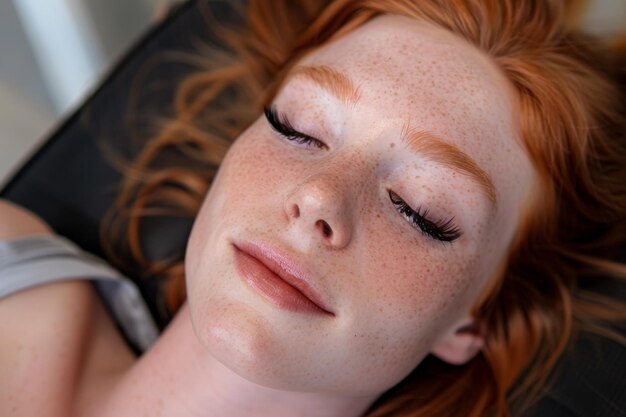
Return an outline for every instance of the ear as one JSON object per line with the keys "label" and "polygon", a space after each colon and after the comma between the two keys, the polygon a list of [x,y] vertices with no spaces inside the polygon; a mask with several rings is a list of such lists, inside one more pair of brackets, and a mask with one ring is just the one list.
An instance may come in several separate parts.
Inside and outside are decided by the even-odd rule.
{"label": "ear", "polygon": [[479,353],[483,346],[485,337],[484,325],[476,319],[467,317],[460,321],[446,334],[436,343],[430,353],[442,360],[453,365],[461,365],[466,363]]}

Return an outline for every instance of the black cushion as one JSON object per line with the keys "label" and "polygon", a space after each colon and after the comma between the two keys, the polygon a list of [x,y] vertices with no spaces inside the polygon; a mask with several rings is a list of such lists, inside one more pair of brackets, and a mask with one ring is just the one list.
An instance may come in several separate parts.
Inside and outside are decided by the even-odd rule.
{"label": "black cushion", "polygon": [[[171,57],[171,51],[194,52],[199,42],[219,43],[208,30],[206,16],[203,10],[204,2],[188,1],[176,9],[156,27],[151,29],[112,70],[97,89],[74,114],[67,118],[31,158],[17,172],[0,192],[0,197],[24,206],[41,216],[57,233],[70,239],[86,250],[106,259],[100,246],[98,234],[100,221],[105,211],[113,202],[121,176],[102,155],[99,143],[105,141],[131,158],[139,150],[133,148],[132,129],[143,129],[160,116],[170,114],[173,93],[179,81],[192,71],[193,67]],[[558,379],[547,395],[527,413],[526,417],[557,417],[626,416],[626,350],[624,346],[594,336],[584,335],[562,362]],[[191,221],[164,219],[148,231],[151,244],[148,249],[156,256],[184,251],[185,243],[191,227]],[[161,328],[168,324],[155,305],[155,287],[147,281],[141,284],[140,288]],[[232,10],[222,2],[213,2],[211,12],[220,19],[233,19]],[[129,114],[128,103],[135,103]],[[138,110],[138,117],[127,118]]]}

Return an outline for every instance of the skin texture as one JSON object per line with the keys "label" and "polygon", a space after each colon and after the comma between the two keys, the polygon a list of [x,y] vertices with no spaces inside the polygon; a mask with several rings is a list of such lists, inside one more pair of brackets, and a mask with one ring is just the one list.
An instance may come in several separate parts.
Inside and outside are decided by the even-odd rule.
{"label": "skin texture", "polygon": [[[471,308],[504,259],[535,184],[535,173],[520,143],[512,88],[492,62],[471,46],[443,30],[399,16],[383,16],[307,55],[301,65],[325,65],[343,73],[359,88],[357,103],[344,102],[306,78],[295,77],[281,89],[273,104],[279,113],[287,116],[294,128],[324,142],[324,148],[290,142],[273,130],[262,116],[232,146],[198,215],[187,248],[186,265],[188,300],[157,344],[124,374],[102,409],[102,415],[188,415],[359,416],[378,396],[409,374],[430,352],[452,363],[464,363],[480,351],[481,335],[462,330],[472,323]],[[335,316],[296,313],[277,307],[243,281],[235,267],[233,241],[262,241],[282,251],[310,271],[315,285]],[[461,172],[410,151],[400,138],[409,125],[414,131],[430,131],[469,155],[492,179],[498,204],[494,206],[476,182]],[[462,231],[462,237],[449,243],[438,242],[415,227],[391,201],[387,190],[393,190],[412,208],[427,209],[432,221],[451,219]],[[333,234],[323,233],[325,222]]]}

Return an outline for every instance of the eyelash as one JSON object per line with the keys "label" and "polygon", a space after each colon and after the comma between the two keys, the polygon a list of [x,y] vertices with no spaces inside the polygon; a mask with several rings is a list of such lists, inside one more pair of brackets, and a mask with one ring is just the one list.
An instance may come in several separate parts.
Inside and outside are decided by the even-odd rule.
{"label": "eyelash", "polygon": [[[389,190],[389,197],[400,213],[409,219],[417,229],[432,239],[444,242],[451,242],[459,238],[462,234],[459,228],[454,225],[454,217],[444,221],[433,221],[428,218],[428,210],[423,210],[419,209],[416,211],[411,208],[393,191]],[[265,106],[264,111],[265,117],[274,130],[287,140],[297,143],[322,149],[328,149],[327,145],[315,138],[294,129],[292,125],[285,115],[277,112],[274,106]]]}
{"label": "eyelash", "polygon": [[428,219],[428,210],[417,209],[416,211],[411,208],[393,191],[389,190],[389,196],[392,202],[402,214],[406,217],[418,228],[426,235],[436,240],[444,242],[451,242],[459,238],[462,234],[461,230],[454,224],[454,218],[442,221],[435,221]]}
{"label": "eyelash", "polygon": [[327,145],[321,141],[308,135],[294,129],[290,122],[284,114],[278,114],[274,107],[265,106],[264,109],[264,113],[269,123],[273,129],[286,139],[295,143],[318,148],[319,149],[328,149]]}

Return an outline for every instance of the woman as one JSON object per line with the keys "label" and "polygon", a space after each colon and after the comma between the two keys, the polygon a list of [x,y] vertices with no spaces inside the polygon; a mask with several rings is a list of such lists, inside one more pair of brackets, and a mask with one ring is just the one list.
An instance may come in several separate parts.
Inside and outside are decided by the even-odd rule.
{"label": "woman", "polygon": [[[8,374],[13,388],[37,371],[43,382],[35,396],[55,403],[57,415],[75,415],[358,416],[505,415],[522,408],[545,380],[576,329],[585,328],[611,334],[601,321],[620,318],[619,306],[578,287],[599,273],[623,274],[623,268],[606,257],[623,239],[624,185],[613,179],[624,178],[620,97],[612,83],[599,44],[565,27],[560,2],[457,1],[453,7],[433,1],[339,1],[327,5],[286,6],[276,2],[249,3],[251,35],[224,34],[240,52],[240,64],[190,77],[177,99],[179,115],[136,162],[148,174],[144,184],[129,177],[115,214],[131,199],[137,207],[129,221],[130,248],[139,262],[145,261],[137,242],[137,220],[148,205],[163,202],[197,212],[185,257],[184,271],[187,299],[179,306],[180,265],[171,266],[170,302],[177,315],[158,341],[138,359],[130,353],[86,282],[59,283],[3,299],[1,318],[41,306],[55,312],[55,327],[40,340],[64,340],[44,354],[49,369],[34,368],[33,361]],[[178,170],[178,177],[148,170],[159,150],[173,144],[210,164],[221,163],[216,175]],[[222,143],[193,127],[211,125],[212,116],[224,122],[210,126],[215,135],[247,125],[221,161]],[[73,383],[61,387],[43,383],[61,372]],[[227,98],[219,94],[233,85],[238,93]],[[260,116],[249,96],[262,98]],[[22,396],[18,411],[34,405]],[[48,306],[52,291],[61,307]],[[40,223],[36,233],[48,233]],[[62,304],[71,299],[71,312]]]}

